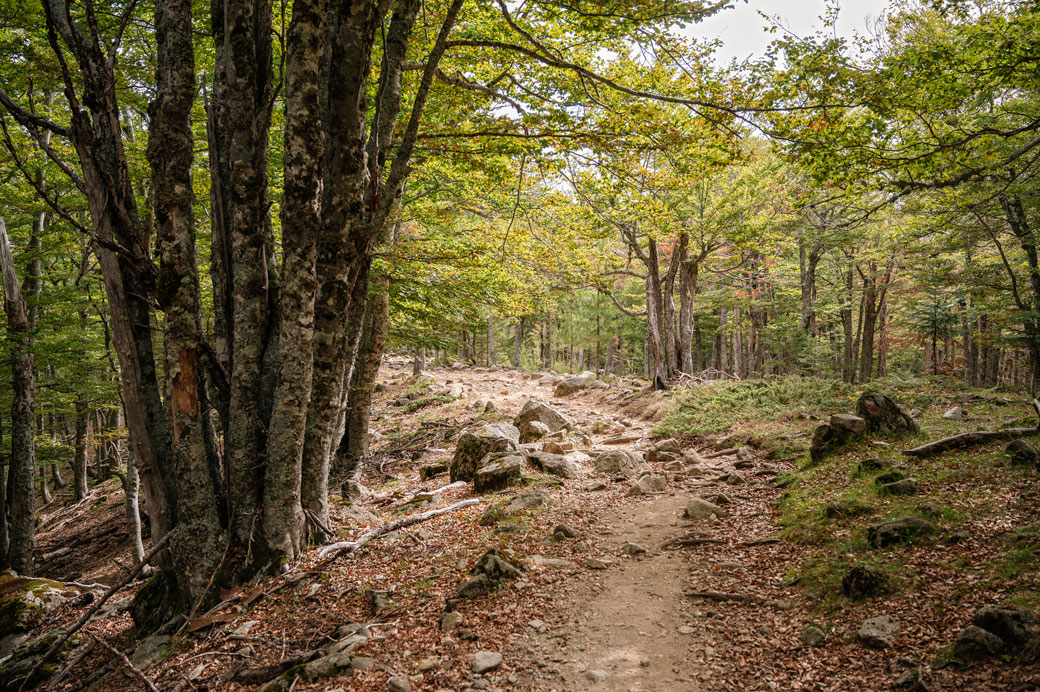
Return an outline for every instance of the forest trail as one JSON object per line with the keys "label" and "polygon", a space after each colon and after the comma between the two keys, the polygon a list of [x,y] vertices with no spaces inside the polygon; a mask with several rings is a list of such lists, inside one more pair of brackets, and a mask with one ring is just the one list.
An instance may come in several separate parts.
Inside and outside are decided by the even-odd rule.
{"label": "forest trail", "polygon": [[[773,466],[756,459],[744,463],[769,470],[737,489],[720,480],[736,460],[731,457],[703,461],[708,476],[699,478],[664,471],[654,463],[654,473],[668,475],[668,488],[660,494],[620,498],[604,507],[594,481],[590,461],[582,469],[582,480],[560,501],[570,505],[557,511],[581,516],[589,526],[580,571],[550,587],[551,611],[539,616],[547,622],[543,632],[518,622],[513,637],[514,657],[533,661],[538,670],[524,680],[534,690],[659,690],[677,686],[691,690],[712,689],[755,657],[744,634],[756,626],[755,638],[771,629],[759,608],[703,602],[683,596],[688,589],[760,594],[763,584],[781,590],[788,560],[758,563],[764,548],[742,546],[746,542],[772,534],[778,528],[768,505],[778,492],[771,484]],[[461,370],[430,372],[440,386],[462,384],[465,399],[490,401],[500,413],[512,418],[529,399],[541,399],[576,419],[591,441],[577,448],[594,458],[598,451],[617,448],[645,452],[651,444],[652,422],[623,414],[624,399],[614,390],[554,398],[551,388],[521,373],[506,370],[483,372]],[[690,522],[682,514],[690,496],[716,497],[725,493],[729,518],[711,522]],[[690,533],[715,541],[694,548],[664,549],[664,543]],[[597,560],[605,560],[607,569],[587,568]],[[613,431],[595,432],[613,422]],[[626,428],[623,434],[616,432],[619,422]],[[610,444],[621,437],[625,443]]]}

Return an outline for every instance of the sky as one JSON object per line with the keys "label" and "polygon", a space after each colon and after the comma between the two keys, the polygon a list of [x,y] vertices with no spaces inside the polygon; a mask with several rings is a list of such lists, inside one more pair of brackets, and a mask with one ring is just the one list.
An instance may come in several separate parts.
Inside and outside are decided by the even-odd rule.
{"label": "sky", "polygon": [[[824,26],[819,16],[824,14],[827,4],[825,0],[733,0],[734,7],[720,12],[707,20],[688,29],[692,35],[702,38],[721,38],[724,44],[717,52],[717,58],[726,64],[733,58],[740,60],[752,55],[761,55],[767,46],[777,35],[768,34],[765,30],[771,23],[759,15],[759,11],[771,16],[779,16],[783,24],[799,35],[805,36]],[[844,0],[840,6],[837,28],[839,35],[850,36],[855,32],[865,33],[869,22],[868,18],[876,18],[889,4],[888,0]]]}

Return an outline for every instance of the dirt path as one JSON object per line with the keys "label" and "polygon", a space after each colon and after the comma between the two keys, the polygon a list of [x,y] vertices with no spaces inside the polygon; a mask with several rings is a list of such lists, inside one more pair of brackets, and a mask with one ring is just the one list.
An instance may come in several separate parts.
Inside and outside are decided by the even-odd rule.
{"label": "dirt path", "polygon": [[[592,511],[582,505],[589,493],[578,493],[570,508],[590,522],[590,530],[581,538],[589,545],[583,552],[586,567],[590,558],[606,558],[607,569],[584,569],[558,584],[552,592],[552,611],[544,614],[545,627],[533,628],[523,621],[515,625],[513,656],[533,661],[538,670],[524,682],[535,690],[696,690],[725,688],[727,656],[743,662],[747,643],[730,635],[755,629],[756,637],[772,630],[768,618],[750,608],[704,603],[682,595],[691,588],[737,592],[782,586],[783,566],[776,561],[758,563],[764,549],[743,547],[742,543],[777,530],[767,503],[776,492],[769,488],[768,479],[748,470],[749,484],[737,488],[721,482],[717,476],[733,469],[734,457],[703,461],[707,476],[699,478],[670,473],[667,492],[653,496],[621,499],[617,505]],[[591,434],[591,444],[578,448],[594,456],[607,438],[616,437],[622,421],[629,442],[616,448],[644,450],[649,446],[652,423],[620,414],[616,397],[589,395],[554,399],[551,388],[514,372],[436,372],[437,381],[463,384],[467,398],[492,401],[500,412],[513,416],[529,398],[542,399],[579,420],[579,426]],[[721,492],[728,494],[727,518],[717,522],[693,524],[683,517],[683,510],[690,495],[714,497]],[[720,542],[695,549],[663,550],[662,543],[693,530]],[[614,426],[612,430],[593,434],[596,422]],[[647,550],[634,555],[631,543]],[[584,488],[595,478],[588,474],[582,482]]]}

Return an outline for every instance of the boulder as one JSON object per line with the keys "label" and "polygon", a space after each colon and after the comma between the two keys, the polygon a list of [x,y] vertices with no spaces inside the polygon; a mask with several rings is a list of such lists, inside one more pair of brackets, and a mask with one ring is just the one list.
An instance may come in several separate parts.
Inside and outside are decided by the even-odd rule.
{"label": "boulder", "polygon": [[919,537],[931,534],[936,531],[936,527],[933,523],[926,520],[914,517],[908,517],[880,523],[868,529],[868,542],[875,547],[881,548],[900,543],[909,542]]}
{"label": "boulder", "polygon": [[33,673],[41,657],[66,633],[65,629],[57,628],[19,645],[0,665],[0,690],[8,690],[31,689],[45,680],[61,667],[81,640],[77,633],[59,647],[45,665],[41,666]]}
{"label": "boulder", "polygon": [[720,517],[724,515],[724,511],[713,503],[698,497],[694,497],[689,499],[685,508],[684,513],[685,517],[692,520],[704,520],[709,519],[713,516]]}
{"label": "boulder", "polygon": [[632,453],[622,450],[610,450],[601,453],[595,458],[594,469],[597,473],[613,476],[623,476],[629,478],[633,478],[648,470],[648,466]]}
{"label": "boulder", "polygon": [[917,494],[917,482],[913,479],[904,479],[895,482],[883,484],[878,489],[878,493],[882,495],[905,496]]}
{"label": "boulder", "polygon": [[474,488],[475,492],[482,493],[491,492],[502,489],[519,480],[525,467],[525,461],[523,456],[518,454],[503,457],[486,464],[482,464],[473,477]]}
{"label": "boulder", "polygon": [[130,661],[139,669],[145,670],[166,656],[171,651],[173,637],[168,634],[155,633],[142,640],[130,657]]}
{"label": "boulder", "polygon": [[842,593],[848,598],[859,599],[881,595],[888,593],[890,586],[889,577],[882,571],[869,565],[857,565],[850,569],[842,579]]}
{"label": "boulder", "polygon": [[1008,456],[1012,466],[1035,466],[1040,464],[1040,455],[1031,443],[1022,439],[1018,439],[1013,441],[1007,445],[1005,452]]}
{"label": "boulder", "polygon": [[496,452],[514,452],[519,450],[519,431],[512,424],[494,423],[464,431],[460,436],[449,470],[451,482],[472,480],[480,463],[488,454]]}
{"label": "boulder", "polygon": [[973,624],[995,635],[1010,646],[1016,646],[1026,643],[1035,631],[1036,619],[1032,613],[1024,609],[993,606],[985,606],[976,612],[973,619]]}
{"label": "boulder", "polygon": [[918,433],[919,425],[897,404],[889,396],[876,392],[865,392],[858,398],[856,410],[858,416],[864,419],[866,423],[866,432],[897,435]]}
{"label": "boulder", "polygon": [[515,557],[504,551],[497,548],[490,548],[476,563],[471,570],[471,574],[476,575],[484,574],[492,583],[508,579],[513,579],[521,577],[525,569],[520,561]]}
{"label": "boulder", "polygon": [[63,584],[51,580],[22,577],[9,570],[0,575],[0,658],[10,653],[28,637],[28,633],[40,624],[46,615],[66,601],[62,590]]}
{"label": "boulder", "polygon": [[863,437],[866,431],[866,422],[860,417],[847,414],[834,414],[816,427],[813,434],[809,452],[813,463],[818,463],[830,453],[850,442]]}
{"label": "boulder", "polygon": [[629,490],[627,494],[631,496],[636,495],[643,495],[660,493],[666,491],[668,486],[667,478],[664,476],[648,474],[641,477]]}
{"label": "boulder", "polygon": [[668,439],[660,440],[653,444],[652,448],[654,451],[678,454],[681,454],[682,450],[679,441],[673,438],[666,438]]}
{"label": "boulder", "polygon": [[950,420],[962,420],[967,416],[966,412],[961,406],[955,406],[943,413],[943,418]]}
{"label": "boulder", "polygon": [[[545,434],[573,428],[575,424],[574,420],[562,413],[546,402],[535,400],[529,400],[524,405],[512,424],[519,430],[520,439],[525,442],[537,439]],[[542,435],[535,436],[537,429],[533,430],[529,427],[535,422],[545,426],[546,430]]]}
{"label": "boulder", "polygon": [[891,616],[886,615],[867,619],[862,625],[857,636],[859,641],[868,648],[877,649],[886,649],[899,630],[899,622]]}
{"label": "boulder", "polygon": [[1004,642],[996,635],[976,625],[971,625],[962,630],[954,643],[953,654],[956,658],[962,661],[976,660],[999,654],[1004,650]]}
{"label": "boulder", "polygon": [[553,394],[557,397],[562,397],[570,395],[586,388],[589,383],[584,378],[578,377],[567,377],[556,383]]}
{"label": "boulder", "polygon": [[579,474],[579,470],[577,464],[564,456],[545,452],[532,452],[530,455],[530,461],[531,465],[542,472],[564,478],[571,479],[577,478]]}

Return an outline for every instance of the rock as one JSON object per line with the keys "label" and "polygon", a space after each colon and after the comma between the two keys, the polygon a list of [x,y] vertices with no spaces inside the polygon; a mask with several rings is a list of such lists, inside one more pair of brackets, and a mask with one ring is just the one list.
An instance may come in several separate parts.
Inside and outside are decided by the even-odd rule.
{"label": "rock", "polygon": [[515,496],[503,509],[504,514],[513,514],[524,510],[536,508],[545,505],[551,497],[547,491],[535,488],[522,491]]}
{"label": "rock", "polygon": [[813,434],[809,452],[813,463],[818,463],[827,455],[851,441],[862,438],[866,431],[866,422],[861,417],[845,414],[834,414],[816,427]]}
{"label": "rock", "polygon": [[881,523],[868,529],[868,542],[875,547],[881,548],[900,543],[911,541],[919,537],[934,533],[936,529],[934,524],[926,520],[914,517],[907,517]]}
{"label": "rock", "polygon": [[904,479],[905,475],[899,470],[893,470],[875,477],[875,485],[879,486],[894,483]]}
{"label": "rock", "polygon": [[552,431],[543,423],[536,420],[529,423],[521,433],[521,442],[530,442],[538,440],[547,435]]}
{"label": "rock", "polygon": [[914,419],[918,419],[923,415],[923,411],[919,408],[912,408],[908,413],[909,416]]}
{"label": "rock", "polygon": [[554,528],[553,533],[553,537],[559,540],[564,539],[575,538],[580,534],[577,530],[566,524],[561,523]]}
{"label": "rock", "polygon": [[753,453],[750,447],[746,445],[744,445],[737,449],[737,459],[741,461],[750,461],[753,457]]}
{"label": "rock", "polygon": [[[573,428],[575,424],[574,420],[564,414],[554,407],[545,402],[537,400],[529,400],[524,405],[512,424],[519,430],[520,439],[525,442],[534,440],[546,434]],[[538,423],[545,428],[545,432],[536,437],[531,427],[532,423]]]}
{"label": "rock", "polygon": [[480,597],[489,593],[493,590],[493,586],[489,578],[483,574],[479,574],[461,582],[456,593],[456,597],[460,598],[469,599]]}
{"label": "rock", "polygon": [[892,464],[887,461],[875,458],[867,458],[858,463],[856,473],[859,475],[865,475],[892,468]]}
{"label": "rock", "polygon": [[145,670],[163,658],[169,653],[171,648],[172,636],[164,634],[152,634],[140,642],[129,659],[138,669]]}
{"label": "rock", "polygon": [[613,561],[608,558],[587,558],[584,562],[586,568],[593,570],[605,570],[613,565]]}
{"label": "rock", "polygon": [[654,494],[664,492],[668,488],[667,477],[658,475],[648,474],[643,476],[631,487],[627,493],[628,496],[639,495]]}
{"label": "rock", "polygon": [[471,570],[471,574],[482,574],[486,576],[493,582],[521,577],[525,569],[518,559],[498,548],[490,548],[485,553],[476,563]]}
{"label": "rock", "polygon": [[368,601],[373,612],[377,613],[385,609],[389,606],[390,592],[386,590],[369,589],[365,592],[365,596]]}
{"label": "rock", "polygon": [[648,552],[646,548],[637,543],[631,542],[627,542],[622,547],[623,552],[628,555],[633,556],[643,555]]}
{"label": "rock", "polygon": [[528,626],[534,630],[539,633],[545,633],[547,630],[547,624],[543,621],[536,619],[528,622]]}
{"label": "rock", "polygon": [[860,642],[869,648],[878,649],[886,649],[899,630],[899,622],[891,616],[886,615],[867,619],[862,625],[857,635]]}
{"label": "rock", "polygon": [[589,383],[584,378],[578,377],[567,377],[556,383],[553,394],[557,397],[564,397],[586,388]]}
{"label": "rock", "polygon": [[28,633],[35,628],[43,621],[44,617],[67,600],[62,591],[63,585],[59,582],[43,579],[22,577],[9,570],[0,574],[0,640],[2,649],[0,657],[5,656],[29,637]]}
{"label": "rock", "polygon": [[475,492],[484,493],[503,489],[519,480],[525,467],[524,457],[519,455],[510,455],[481,466],[476,472],[473,478]]}
{"label": "rock", "polygon": [[556,476],[569,479],[577,478],[579,474],[579,469],[576,463],[562,455],[545,452],[531,452],[530,457],[531,465],[541,471]]}
{"label": "rock", "polygon": [[858,398],[856,410],[857,414],[866,421],[866,433],[880,433],[897,435],[918,433],[919,425],[897,404],[889,396],[876,392],[865,392]]}
{"label": "rock", "polygon": [[823,513],[826,518],[845,518],[858,516],[872,513],[875,510],[869,505],[853,500],[835,500],[827,503],[824,508]]}
{"label": "rock", "polygon": [[409,680],[407,676],[398,674],[389,678],[387,682],[387,689],[391,692],[410,692],[411,689]]}
{"label": "rock", "polygon": [[745,477],[737,471],[733,471],[726,475],[724,479],[727,484],[735,486],[738,485],[744,485],[746,481]]}
{"label": "rock", "polygon": [[493,423],[464,431],[460,436],[449,470],[451,482],[472,480],[480,464],[488,454],[499,452],[519,452],[519,431],[512,425],[500,423]]}
{"label": "rock", "polygon": [[611,476],[623,476],[629,478],[635,477],[648,470],[648,466],[632,453],[622,450],[610,450],[600,453],[596,458],[594,464],[594,470],[599,473]]}
{"label": "rock", "polygon": [[985,606],[976,612],[973,619],[973,624],[995,635],[1010,646],[1016,646],[1026,643],[1035,631],[1036,619],[1032,613],[1024,609],[993,606]]}
{"label": "rock", "polygon": [[935,518],[941,518],[944,512],[941,506],[932,502],[923,502],[917,505],[917,512],[926,517]]}
{"label": "rock", "polygon": [[445,632],[454,630],[462,624],[462,615],[456,611],[452,611],[444,614],[441,618],[440,623],[440,629]]}
{"label": "rock", "polygon": [[1040,463],[1040,455],[1030,442],[1018,438],[1007,445],[1005,452],[1008,456],[1012,466],[1035,466]]}
{"label": "rock", "polygon": [[488,651],[479,651],[473,655],[470,664],[471,670],[478,675],[498,669],[501,665],[503,660],[502,655],[496,652]]}
{"label": "rock", "polygon": [[0,666],[0,690],[8,690],[31,689],[53,674],[69,656],[80,640],[78,634],[73,636],[58,648],[46,664],[42,666],[26,680],[41,658],[67,631],[62,628],[57,628],[17,646],[9,656],[5,658]]}
{"label": "rock", "polygon": [[962,630],[954,643],[953,652],[954,656],[963,661],[981,659],[1001,653],[1004,648],[1004,643],[1000,637],[976,625],[971,625]]}
{"label": "rock", "polygon": [[719,493],[711,498],[711,502],[717,505],[725,505],[733,503],[732,499],[724,493]]}
{"label": "rock", "polygon": [[679,453],[650,449],[646,455],[646,461],[652,463],[677,461],[681,459],[681,455]]}
{"label": "rock", "polygon": [[451,370],[464,370],[469,368],[468,364],[460,362],[456,362],[451,365]]}
{"label": "rock", "polygon": [[878,489],[878,493],[881,495],[903,496],[916,494],[918,490],[916,480],[912,479],[905,479],[881,485]]}
{"label": "rock", "polygon": [[604,682],[609,678],[609,674],[607,671],[599,669],[591,669],[586,672],[586,677],[592,684],[600,684]]}
{"label": "rock", "polygon": [[341,486],[341,497],[345,500],[355,502],[371,495],[371,491],[366,488],[359,482],[353,479],[346,479]]}
{"label": "rock", "polygon": [[911,667],[902,673],[893,683],[893,687],[908,689],[919,692],[931,692],[932,688],[927,684],[922,667],[915,663],[911,663]]}
{"label": "rock", "polygon": [[497,413],[498,409],[492,401],[488,401],[483,410],[485,414]]}
{"label": "rock", "polygon": [[890,581],[887,575],[879,569],[869,565],[857,565],[850,569],[842,579],[842,593],[849,598],[858,599],[882,595],[889,591]]}
{"label": "rock", "polygon": [[943,413],[943,418],[950,420],[960,420],[966,417],[966,412],[961,406],[955,406]]}
{"label": "rock", "polygon": [[442,461],[429,464],[420,468],[420,480],[424,481],[442,474],[448,472],[449,468],[448,462]]}
{"label": "rock", "polygon": [[668,438],[656,442],[652,447],[654,451],[678,454],[683,453],[679,441],[673,438]]}
{"label": "rock", "polygon": [[713,503],[698,497],[693,497],[688,500],[684,513],[685,517],[692,520],[702,520],[709,519],[713,516],[720,517],[724,515],[724,511]]}
{"label": "rock", "polygon": [[609,389],[610,386],[607,382],[597,379],[589,383],[588,386],[591,389]]}
{"label": "rock", "polygon": [[803,645],[813,647],[822,645],[826,639],[826,633],[818,627],[812,626],[805,628],[799,637]]}

